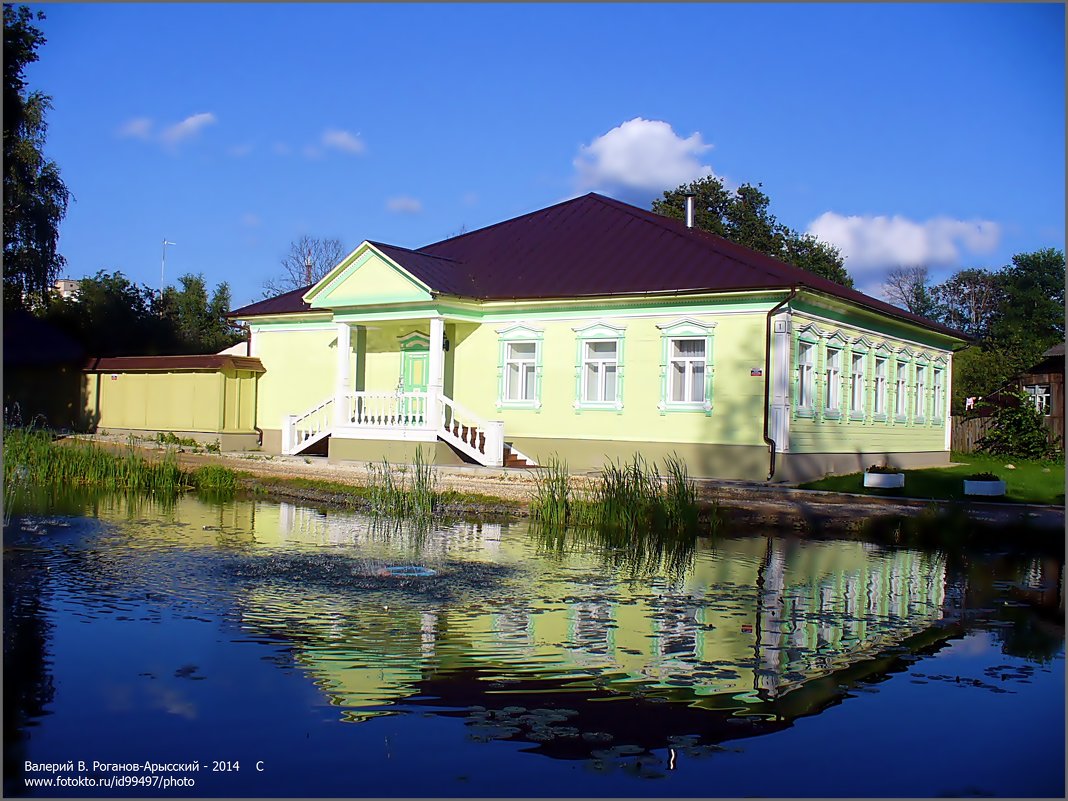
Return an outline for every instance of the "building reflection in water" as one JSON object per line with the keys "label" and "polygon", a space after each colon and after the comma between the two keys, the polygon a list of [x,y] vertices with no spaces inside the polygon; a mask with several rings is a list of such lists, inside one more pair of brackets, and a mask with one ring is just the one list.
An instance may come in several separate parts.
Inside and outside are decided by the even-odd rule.
{"label": "building reflection in water", "polygon": [[[804,543],[778,537],[720,540],[714,550],[701,550],[684,576],[637,575],[609,570],[596,549],[573,550],[553,565],[531,559],[529,538],[495,524],[463,525],[427,533],[394,530],[387,537],[366,518],[328,515],[285,504],[258,510],[255,540],[266,545],[352,545],[380,561],[400,555],[436,568],[445,587],[468,565],[482,561],[506,565],[514,572],[482,593],[429,598],[411,581],[408,594],[387,582],[390,604],[374,593],[304,593],[285,583],[263,582],[241,599],[243,625],[291,635],[301,664],[351,721],[389,712],[389,706],[417,693],[421,680],[474,671],[483,682],[533,682],[538,689],[642,691],[703,707],[774,700],[814,679],[870,658],[941,620],[946,590],[946,563],[940,555],[907,550],[886,550],[858,542]],[[296,608],[300,617],[280,629],[277,616],[290,617]]]}

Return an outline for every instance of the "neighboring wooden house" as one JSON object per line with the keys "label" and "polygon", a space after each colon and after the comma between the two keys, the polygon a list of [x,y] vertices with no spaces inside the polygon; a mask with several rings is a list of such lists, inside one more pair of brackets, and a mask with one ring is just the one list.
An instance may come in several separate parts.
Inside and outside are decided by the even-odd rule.
{"label": "neighboring wooden house", "polygon": [[1037,409],[1043,414],[1045,423],[1051,435],[1063,444],[1065,433],[1064,417],[1065,413],[1064,379],[1065,365],[1065,346],[1063,342],[1045,351],[1042,361],[1020,375],[1016,381],[1019,389],[1031,396]]}
{"label": "neighboring wooden house", "polygon": [[639,454],[659,463],[675,452],[694,475],[789,480],[860,470],[876,461],[914,467],[948,462],[948,404],[953,349],[964,344],[960,334],[895,307],[674,220],[593,193],[415,250],[365,240],[318,283],[238,309],[229,316],[250,326],[250,355],[262,361],[255,411],[265,450],[293,454],[327,440],[330,460],[406,460],[422,445],[436,462],[541,463],[556,455],[580,471]]}

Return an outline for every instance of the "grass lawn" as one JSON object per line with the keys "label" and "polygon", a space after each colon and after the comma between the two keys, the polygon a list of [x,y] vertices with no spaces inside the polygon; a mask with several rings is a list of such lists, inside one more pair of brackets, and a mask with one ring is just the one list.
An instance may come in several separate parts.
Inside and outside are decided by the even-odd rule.
{"label": "grass lawn", "polygon": [[[828,477],[801,485],[801,488],[884,496],[950,500],[969,500],[1064,505],[1065,499],[1065,463],[1031,461],[985,455],[953,452],[950,459],[960,465],[952,467],[905,470],[905,485],[903,489],[886,490],[865,488],[863,484],[863,473]],[[993,473],[1006,482],[1007,490],[1003,498],[966,497],[963,492],[963,479],[973,473]],[[1016,469],[1006,469],[1010,463]]]}

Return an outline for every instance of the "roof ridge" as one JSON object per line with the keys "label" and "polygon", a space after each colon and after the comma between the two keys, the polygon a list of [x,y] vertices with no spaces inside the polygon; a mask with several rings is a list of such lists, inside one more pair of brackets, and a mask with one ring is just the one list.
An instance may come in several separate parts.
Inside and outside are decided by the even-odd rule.
{"label": "roof ridge", "polygon": [[388,243],[371,240],[364,241],[371,245],[379,248],[384,247],[400,250],[426,257],[450,262],[459,265],[464,265],[465,262],[448,257],[436,255],[431,253],[426,253],[420,250],[409,248]]}
{"label": "roof ridge", "polygon": [[423,253],[429,248],[446,243],[451,243],[469,236],[481,233],[500,226],[518,221],[583,199],[589,197],[601,197],[596,193],[591,192],[556,203],[549,206],[537,209],[518,216],[499,221],[495,223],[427,244],[413,251]]}
{"label": "roof ridge", "polygon": [[[697,227],[680,229],[677,226],[685,224],[673,218],[640,208],[622,201],[595,193],[590,193],[594,198],[649,224],[655,225],[679,238],[687,239],[696,234],[698,238],[713,238],[716,244],[722,243],[727,245],[732,252],[719,254],[748,269],[753,269],[754,265],[750,262],[742,259],[740,254],[733,251],[739,247],[749,252],[745,255],[754,253],[777,262],[788,268],[801,272],[801,268],[754,249],[745,247],[726,238]],[[777,278],[785,277],[774,272],[762,265],[760,269],[768,275]]]}

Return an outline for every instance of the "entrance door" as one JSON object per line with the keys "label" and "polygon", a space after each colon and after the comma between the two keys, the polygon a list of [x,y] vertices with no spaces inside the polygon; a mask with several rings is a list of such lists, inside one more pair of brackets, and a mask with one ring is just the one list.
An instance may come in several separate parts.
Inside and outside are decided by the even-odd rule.
{"label": "entrance door", "polygon": [[402,351],[402,385],[404,393],[417,392],[425,393],[421,398],[405,398],[402,407],[403,413],[409,425],[425,423],[426,405],[426,392],[428,387],[429,365],[429,351],[412,349]]}

